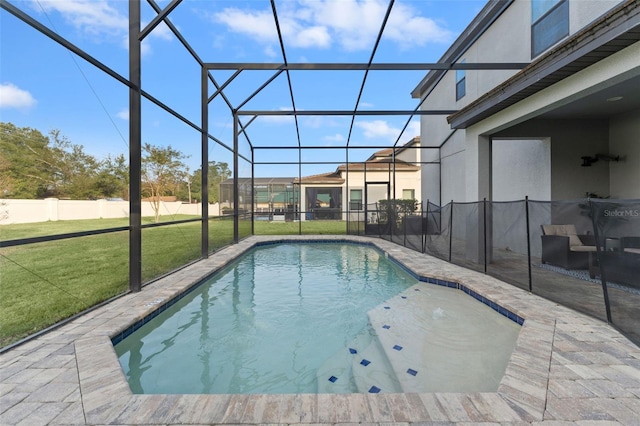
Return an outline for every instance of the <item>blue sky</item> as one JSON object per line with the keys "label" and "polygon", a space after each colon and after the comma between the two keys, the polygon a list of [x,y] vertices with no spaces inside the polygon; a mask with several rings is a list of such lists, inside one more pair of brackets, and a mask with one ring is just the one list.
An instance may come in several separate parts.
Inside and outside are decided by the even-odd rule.
{"label": "blue sky", "polygon": [[[22,127],[33,127],[44,133],[56,128],[72,142],[99,158],[128,152],[128,91],[126,87],[5,11],[0,10],[0,34],[3,44],[0,53],[0,120]],[[381,0],[279,0],[275,2],[288,63],[368,63],[389,1]],[[284,62],[269,0],[238,1],[184,0],[168,17],[204,62]],[[287,146],[292,150],[256,150],[256,162],[298,162],[298,140],[303,146],[344,147],[349,137],[349,146],[390,146],[399,139],[401,144],[420,133],[416,116],[404,134],[399,135],[409,117],[379,116],[357,116],[350,134],[351,117],[299,117],[297,130],[293,117],[259,117],[248,126],[247,133],[253,146]],[[123,76],[128,77],[128,2],[123,0],[23,0],[9,2]],[[436,62],[484,5],[487,0],[396,1],[373,62]],[[168,27],[162,23],[143,42],[142,71],[143,89],[195,124],[200,126],[200,68]],[[290,77],[297,110],[353,110],[364,76],[364,71],[290,71]],[[413,110],[418,102],[409,95],[426,73],[421,71],[369,72],[358,108],[378,110]],[[177,148],[190,157],[186,161],[192,171],[199,168],[200,136],[195,130],[148,101],[143,101],[143,142]],[[247,110],[289,110],[293,108],[285,72],[243,106]],[[225,90],[228,100],[236,107],[274,75],[273,71],[243,71]],[[232,146],[232,117],[225,102],[219,97],[209,104],[210,134]],[[305,150],[302,161],[336,161],[336,165],[304,165],[302,176],[331,170],[345,161],[345,149]],[[257,176],[298,176],[298,166],[256,166]],[[209,159],[231,163],[231,153],[212,144]],[[362,161],[372,153],[372,149],[349,150],[349,161]],[[155,11],[143,0],[142,13],[143,25],[155,18]],[[218,84],[223,84],[234,71],[212,71]],[[241,137],[241,153],[250,157],[249,143]],[[242,162],[241,176],[250,172],[249,164]],[[170,2],[157,1],[162,8]]]}

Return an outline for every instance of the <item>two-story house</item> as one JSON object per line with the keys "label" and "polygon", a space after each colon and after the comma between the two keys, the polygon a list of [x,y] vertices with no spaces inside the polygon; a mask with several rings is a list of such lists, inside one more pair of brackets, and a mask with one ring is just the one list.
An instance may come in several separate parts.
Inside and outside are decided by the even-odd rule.
{"label": "two-story house", "polygon": [[375,222],[376,205],[380,200],[395,199],[419,199],[421,192],[420,137],[415,137],[400,147],[380,150],[375,152],[365,162],[353,162],[339,165],[335,171],[295,179],[293,184],[300,185],[301,206],[306,213],[302,220],[325,219],[338,219],[347,220],[347,214],[350,220]]}
{"label": "two-story house", "polygon": [[438,148],[424,150],[422,173],[422,198],[443,205],[451,201],[475,201],[485,199],[497,201],[524,199],[545,200],[576,199],[585,197],[640,198],[640,0],[490,0],[439,61],[450,63],[529,63],[522,70],[434,70],[428,73],[411,94],[421,100],[421,109],[443,109],[459,111],[449,116],[422,116],[421,141],[423,147]]}

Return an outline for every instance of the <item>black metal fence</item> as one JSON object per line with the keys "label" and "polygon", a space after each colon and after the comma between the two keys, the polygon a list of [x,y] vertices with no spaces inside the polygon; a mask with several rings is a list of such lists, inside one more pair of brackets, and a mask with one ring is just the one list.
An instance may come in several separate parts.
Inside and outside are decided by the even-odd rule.
{"label": "black metal fence", "polygon": [[526,199],[512,202],[483,201],[468,203],[452,202],[440,207],[427,201],[415,212],[407,213],[388,205],[382,211],[377,204],[368,206],[367,212],[375,212],[376,222],[364,225],[365,235],[380,237],[420,252],[429,254],[455,264],[484,273],[568,307],[611,323],[640,346],[640,200],[589,199],[566,201],[535,201]]}

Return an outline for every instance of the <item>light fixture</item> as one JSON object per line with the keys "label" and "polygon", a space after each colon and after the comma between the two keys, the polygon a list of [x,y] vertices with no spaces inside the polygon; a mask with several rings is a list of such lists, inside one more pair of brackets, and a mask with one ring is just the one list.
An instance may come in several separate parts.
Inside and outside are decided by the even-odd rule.
{"label": "light fixture", "polygon": [[624,96],[616,96],[606,99],[607,102],[613,102],[618,101],[624,98],[622,97]]}
{"label": "light fixture", "polygon": [[604,154],[597,154],[593,157],[591,156],[581,156],[582,162],[581,166],[584,167],[590,167],[591,165],[599,160],[606,161],[612,161],[616,162],[620,161],[620,156],[612,156]]}

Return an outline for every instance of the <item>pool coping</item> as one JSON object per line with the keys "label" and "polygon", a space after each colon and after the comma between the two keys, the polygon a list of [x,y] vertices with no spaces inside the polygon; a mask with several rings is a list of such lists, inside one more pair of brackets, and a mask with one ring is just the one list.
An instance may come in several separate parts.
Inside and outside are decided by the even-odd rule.
{"label": "pool coping", "polygon": [[[441,422],[524,422],[598,420],[629,424],[640,416],[640,349],[606,323],[571,310],[490,277],[411,250],[382,239],[352,236],[253,236],[217,252],[209,258],[195,263],[144,288],[141,292],[127,295],[83,316],[52,332],[2,355],[0,366],[17,366],[36,349],[53,343],[63,335],[73,347],[73,363],[76,367],[79,405],[72,397],[75,412],[81,411],[85,424],[214,424]],[[133,395],[118,361],[111,339],[173,298],[187,291],[211,273],[226,266],[240,255],[258,244],[285,241],[346,241],[375,246],[418,276],[453,282],[507,309],[524,320],[517,342],[497,392],[467,393],[419,393],[255,395]],[[61,424],[64,412],[47,424]]]}

